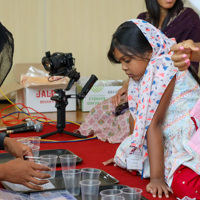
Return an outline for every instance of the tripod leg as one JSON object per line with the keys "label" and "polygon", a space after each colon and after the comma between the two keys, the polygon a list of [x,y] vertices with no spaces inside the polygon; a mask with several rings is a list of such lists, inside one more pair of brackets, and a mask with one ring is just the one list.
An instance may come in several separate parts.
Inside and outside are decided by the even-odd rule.
{"label": "tripod leg", "polygon": [[57,109],[57,127],[56,125],[57,131],[45,134],[41,136],[42,139],[49,136],[59,133],[63,133],[80,138],[87,138],[86,136],[82,136],[82,135],[70,132],[64,130],[65,128],[66,116],[65,109],[68,103],[68,98],[63,90],[64,89],[56,89],[55,91],[57,95],[56,95],[52,97],[51,96],[51,100],[57,101],[55,106]]}
{"label": "tripod leg", "polygon": [[51,132],[40,136],[41,138],[42,139],[52,135],[54,135],[58,133],[58,131],[53,131],[55,132]]}
{"label": "tripod leg", "polygon": [[87,138],[87,136],[85,136],[71,132],[65,131],[64,129],[63,133],[73,136],[80,138]]}

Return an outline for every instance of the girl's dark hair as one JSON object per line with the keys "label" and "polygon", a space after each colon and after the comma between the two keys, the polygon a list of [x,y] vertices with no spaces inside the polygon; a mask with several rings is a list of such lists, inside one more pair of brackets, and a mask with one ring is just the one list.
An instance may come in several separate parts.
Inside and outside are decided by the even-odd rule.
{"label": "girl's dark hair", "polygon": [[152,51],[152,48],[150,44],[139,28],[138,28],[136,24],[130,21],[129,22],[125,22],[119,26],[114,34],[113,34],[111,43],[110,48],[107,54],[109,60],[113,63],[121,63],[115,58],[114,53],[114,49],[117,49],[122,53],[127,56],[129,56],[133,58],[135,57],[139,57],[143,59],[146,59],[145,54]]}
{"label": "girl's dark hair", "polygon": [[[157,1],[158,0],[145,0],[146,6],[149,16],[149,22],[154,25],[154,26],[158,28],[160,19],[160,6]],[[181,0],[176,0],[176,2],[173,7],[168,10],[168,13],[166,17],[163,22],[161,29],[162,31],[166,27],[169,21],[174,15],[179,13],[183,8],[183,1]]]}

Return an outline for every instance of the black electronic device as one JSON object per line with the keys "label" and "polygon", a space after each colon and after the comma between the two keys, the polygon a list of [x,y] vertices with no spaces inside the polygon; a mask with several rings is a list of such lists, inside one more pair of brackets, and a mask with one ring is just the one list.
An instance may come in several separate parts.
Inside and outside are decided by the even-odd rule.
{"label": "black electronic device", "polygon": [[129,110],[129,107],[128,102],[125,102],[119,105],[115,108],[115,112],[113,113],[116,117],[123,114],[128,110]]}
{"label": "black electronic device", "polygon": [[90,79],[87,82],[79,94],[75,95],[66,95],[65,92],[70,90],[74,83],[78,81],[80,77],[80,73],[76,71],[76,67],[75,69],[74,64],[75,59],[73,58],[72,53],[53,53],[51,56],[50,52],[46,52],[46,57],[42,57],[42,63],[46,71],[48,71],[50,76],[66,76],[70,79],[66,89],[55,89],[55,94],[50,99],[56,102],[55,106],[57,110],[57,127],[56,125],[57,130],[53,132],[45,134],[39,137],[43,138],[42,139],[55,134],[60,133],[64,133],[73,136],[81,138],[86,138],[86,136],[70,132],[64,130],[65,128],[66,118],[65,113],[65,109],[68,104],[68,98],[73,98],[77,97],[79,99],[83,99],[87,94],[94,84],[98,79],[95,75],[91,75]]}
{"label": "black electronic device", "polygon": [[46,56],[42,58],[42,63],[46,71],[48,71],[50,75],[54,75],[52,76],[58,75],[65,76],[69,76],[70,72],[74,70],[73,66],[75,65],[75,60],[72,56],[72,53],[60,53],[62,52],[53,53],[51,56],[50,52],[46,52]]}

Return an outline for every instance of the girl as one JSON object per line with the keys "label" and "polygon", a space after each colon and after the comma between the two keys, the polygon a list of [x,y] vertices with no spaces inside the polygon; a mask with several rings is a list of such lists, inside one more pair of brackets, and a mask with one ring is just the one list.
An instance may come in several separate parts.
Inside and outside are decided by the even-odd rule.
{"label": "girl", "polygon": [[[147,11],[142,13],[138,15],[137,19],[142,19],[152,24],[156,27],[163,31],[166,36],[175,38],[177,42],[183,41],[184,40],[191,39],[196,42],[200,42],[200,20],[198,15],[193,9],[189,8],[185,8],[182,0],[145,0]],[[115,107],[122,103],[127,102],[127,94],[128,82],[125,82],[122,88],[118,90],[115,96],[104,101],[93,107],[93,108],[87,116],[84,121],[81,125],[77,132],[83,135],[88,135],[93,134],[97,136],[99,140],[107,141],[111,143],[119,143],[123,141],[130,133],[129,124],[129,119],[130,113],[128,109],[124,109],[125,113],[121,115],[116,117],[113,113],[115,113]],[[193,65],[198,72],[199,63],[193,61]]]}
{"label": "girl", "polygon": [[[152,193],[154,198],[157,194],[161,199],[163,192],[167,198],[171,187],[175,195],[180,198],[185,196],[194,197],[200,197],[200,179],[198,182],[200,171],[200,156],[188,146],[188,141],[195,132],[195,125],[191,119],[189,113],[199,98],[200,96],[200,88],[196,81],[188,71],[180,72],[174,66],[171,57],[170,47],[175,44],[175,40],[167,38],[162,32],[147,22],[137,19],[122,23],[113,35],[110,48],[108,55],[109,60],[114,63],[122,63],[122,68],[129,77],[128,96],[129,107],[131,115],[130,126],[130,131],[132,134],[123,141],[117,150],[114,160],[117,165],[128,170],[136,170],[142,173],[142,177],[150,177],[150,183],[146,186],[147,191]],[[190,185],[188,173],[192,174],[196,179],[196,185]]]}

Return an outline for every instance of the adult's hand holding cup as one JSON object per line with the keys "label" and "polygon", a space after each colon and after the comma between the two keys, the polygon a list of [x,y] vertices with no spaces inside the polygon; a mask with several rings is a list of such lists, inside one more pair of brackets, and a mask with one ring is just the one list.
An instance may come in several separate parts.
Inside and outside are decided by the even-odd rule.
{"label": "adult's hand holding cup", "polygon": [[32,161],[28,161],[30,162],[32,167],[35,171],[34,175],[36,176],[33,176],[39,179],[46,179],[51,177],[50,174],[49,174],[46,172],[51,171],[51,168],[49,167],[49,163],[44,161],[38,160],[30,160]]}
{"label": "adult's hand holding cup", "polygon": [[56,167],[57,161],[58,156],[56,155],[46,154],[48,155],[44,155],[40,156],[40,160],[43,161],[47,162],[48,164],[49,162],[49,166],[51,169],[51,171],[47,172],[52,176],[50,177],[51,179],[55,178],[56,171]]}

